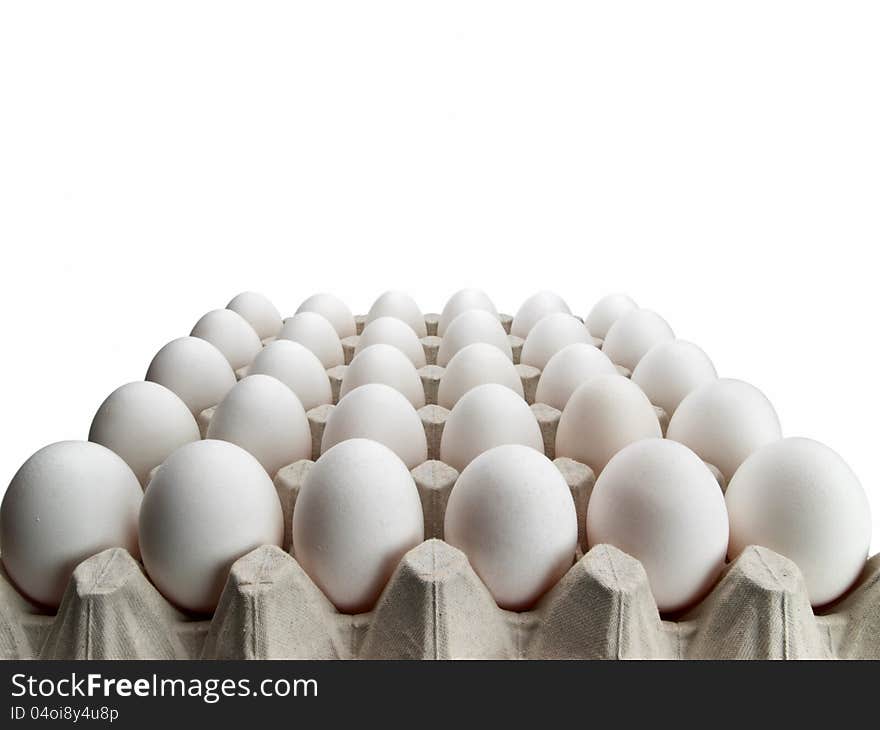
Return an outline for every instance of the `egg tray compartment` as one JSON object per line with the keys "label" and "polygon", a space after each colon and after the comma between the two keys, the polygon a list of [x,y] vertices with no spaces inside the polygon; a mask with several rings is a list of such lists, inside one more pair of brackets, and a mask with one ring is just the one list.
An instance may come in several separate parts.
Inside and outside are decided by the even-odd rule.
{"label": "egg tray compartment", "polygon": [[[213,618],[194,617],[178,610],[156,591],[139,564],[123,549],[110,548],[82,562],[75,570],[56,616],[49,615],[20,596],[0,567],[0,658],[229,659],[298,658],[446,659],[709,658],[880,658],[880,554],[870,560],[856,586],[830,609],[814,616],[799,571],[791,561],[765,548],[750,547],[729,566],[709,596],[685,615],[660,618],[641,563],[610,545],[598,545],[585,554],[585,512],[595,478],[590,468],[565,457],[554,461],[568,484],[576,506],[579,528],[578,561],[531,611],[516,613],[500,609],[462,552],[442,541],[445,506],[458,472],[438,460],[440,440],[448,411],[435,403],[443,368],[434,364],[440,341],[436,334],[438,315],[425,315],[429,335],[422,339],[428,365],[419,370],[428,404],[419,411],[426,432],[429,460],[412,470],[424,509],[426,541],[405,555],[372,612],[353,616],[339,614],[290,554],[292,514],[299,488],[313,462],[306,459],[283,468],[274,478],[286,524],[284,548],[261,546],[235,562]],[[514,358],[528,400],[541,428],[547,455],[552,458],[560,411],[533,401],[540,370],[518,363],[522,340],[510,335]],[[324,427],[334,405],[323,405],[308,412],[316,460]],[[327,370],[337,401],[345,365]],[[346,364],[351,361],[358,335],[343,340]],[[214,409],[208,409],[198,419],[204,436]],[[511,318],[501,314],[502,325],[509,331]],[[665,432],[666,414],[658,408],[658,416]],[[720,473],[710,465],[722,485]]]}

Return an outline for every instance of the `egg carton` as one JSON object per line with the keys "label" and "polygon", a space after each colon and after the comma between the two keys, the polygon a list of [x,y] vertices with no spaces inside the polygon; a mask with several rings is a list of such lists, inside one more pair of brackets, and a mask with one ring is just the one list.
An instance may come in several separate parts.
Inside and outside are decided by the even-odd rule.
{"label": "egg carton", "polygon": [[[22,598],[0,567],[0,658],[91,659],[353,659],[382,659],[803,658],[880,658],[880,554],[870,560],[855,587],[829,609],[813,612],[799,571],[791,561],[763,547],[749,547],[729,566],[711,593],[695,608],[678,616],[660,616],[641,563],[608,544],[587,550],[584,519],[595,478],[589,467],[564,457],[553,460],[571,490],[578,520],[578,561],[531,611],[517,613],[500,609],[461,551],[442,541],[446,503],[459,473],[439,459],[439,445],[448,411],[435,403],[442,369],[434,363],[441,338],[436,337],[437,315],[425,315],[429,335],[422,339],[428,364],[420,370],[427,403],[419,412],[427,436],[429,460],[411,471],[422,502],[426,540],[404,556],[371,613],[341,615],[299,565],[292,552],[290,526],[298,492],[314,461],[302,460],[281,469],[274,480],[286,523],[283,549],[262,545],[234,563],[213,618],[191,616],[169,603],[150,582],[139,563],[121,548],[110,548],[77,565],[55,616]],[[552,459],[559,411],[544,404],[530,404],[541,429],[547,456]],[[317,459],[324,426],[334,406],[329,403],[307,412],[313,439],[313,459]],[[528,400],[532,402],[540,370],[516,363]],[[336,402],[346,365],[328,370]],[[357,345],[356,335],[343,342],[348,363]],[[198,419],[204,435],[214,410],[208,408]],[[523,340],[510,336],[516,361]],[[721,473],[709,464],[724,490]],[[665,413],[658,408],[658,417],[665,427]],[[508,331],[511,317],[500,315]]]}

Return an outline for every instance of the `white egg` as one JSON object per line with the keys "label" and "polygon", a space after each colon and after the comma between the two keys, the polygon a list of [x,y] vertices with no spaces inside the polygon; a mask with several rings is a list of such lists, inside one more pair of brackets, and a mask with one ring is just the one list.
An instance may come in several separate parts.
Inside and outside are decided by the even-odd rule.
{"label": "white egg", "polygon": [[306,412],[322,404],[332,403],[332,391],[329,378],[325,369],[318,357],[302,344],[288,340],[275,340],[260,351],[248,368],[248,375],[262,374],[274,377],[289,387],[299,399]]}
{"label": "white egg", "polygon": [[265,295],[255,292],[242,292],[234,297],[227,305],[227,309],[237,312],[251,325],[261,339],[264,339],[277,336],[282,326],[282,318],[276,307]]}
{"label": "white egg", "polygon": [[511,334],[521,338],[525,339],[534,325],[544,317],[550,314],[559,313],[572,314],[566,302],[558,295],[550,291],[540,291],[525,300],[517,312],[512,322],[511,329]]}
{"label": "white egg", "polygon": [[298,314],[304,312],[311,312],[321,315],[331,322],[340,339],[356,334],[356,325],[354,317],[348,306],[340,299],[332,294],[320,293],[311,296],[302,302],[296,312]]}
{"label": "white egg", "polygon": [[148,575],[162,594],[181,608],[198,613],[210,613],[216,607],[232,564],[239,558],[261,545],[281,545],[284,531],[281,506],[272,481],[257,460],[245,450],[228,442],[209,439],[186,445],[173,453],[156,473],[144,494],[139,521],[141,555]]}
{"label": "white egg", "polygon": [[718,378],[717,373],[711,361],[702,349],[692,343],[682,340],[674,340],[656,345],[649,350],[636,366],[632,373],[632,381],[639,385],[653,403],[663,408],[670,418],[684,397],[697,388]]}
{"label": "white egg", "polygon": [[426,366],[426,359],[424,349],[420,340],[409,325],[397,318],[388,316],[375,319],[366,325],[359,338],[354,352],[355,356],[368,347],[375,344],[386,344],[396,347],[408,357],[417,369]]}
{"label": "white egg", "polygon": [[732,559],[750,544],[765,546],[787,557],[797,564],[804,578],[811,604],[821,606],[837,599],[856,581],[864,566],[870,543],[872,525],[868,500],[856,476],[838,454],[821,443],[806,438],[786,438],[764,446],[747,458],[736,472],[727,489],[726,498],[730,521],[730,555]]}
{"label": "white egg", "polygon": [[418,337],[425,337],[427,333],[423,314],[414,300],[406,293],[399,291],[391,290],[384,293],[377,298],[371,307],[366,318],[366,324],[384,316],[396,317],[407,323],[414,331]]}
{"label": "white egg", "polygon": [[360,613],[371,609],[403,555],[424,540],[423,515],[418,491],[406,465],[385,445],[365,439],[351,439],[340,443],[322,455],[308,473],[298,495],[294,510],[292,532],[295,555],[301,566],[341,613],[348,614]]}
{"label": "white egg", "polygon": [[780,422],[772,405],[760,390],[745,382],[732,379],[718,379],[698,387],[683,399],[670,420],[667,430],[667,438],[683,443],[705,460],[719,469],[729,483],[740,464],[754,451],[782,437]]}
{"label": "white egg", "polygon": [[427,443],[424,428],[416,410],[400,392],[384,384],[372,383],[354,389],[341,399],[328,418],[323,433],[321,452],[325,452],[340,442],[355,438],[369,439],[383,444],[389,448],[411,469],[427,461]]}
{"label": "white egg", "polygon": [[662,438],[661,428],[654,408],[642,391],[628,379],[620,375],[597,375],[579,386],[569,399],[562,412],[557,430],[556,441],[556,456],[571,458],[590,467],[596,475],[600,474],[610,459],[623,448],[629,444],[645,438]]}
{"label": "white egg", "polygon": [[535,401],[544,403],[561,411],[577,388],[595,375],[617,375],[616,367],[604,353],[591,344],[577,342],[564,347],[551,357],[543,369],[537,385]]}
{"label": "white egg", "polygon": [[589,501],[586,526],[589,545],[611,544],[642,562],[659,610],[663,612],[677,611],[694,604],[707,594],[717,580],[724,565],[728,542],[728,520],[723,496],[713,475],[700,458],[681,444],[661,439],[647,439],[627,445],[611,459],[596,481]]}
{"label": "white egg", "polygon": [[81,441],[63,441],[41,448],[21,466],[9,485],[0,508],[0,539],[3,567],[19,590],[32,601],[54,609],[59,605],[72,572],[80,562],[108,548],[124,547],[135,559],[139,559],[137,523],[142,497],[141,487],[131,469],[113,452],[100,445]]}
{"label": "white egg", "polygon": [[673,340],[675,335],[664,319],[654,312],[646,309],[637,309],[624,314],[610,327],[604,339],[602,349],[612,361],[627,368],[632,371],[641,359],[651,348],[660,343]]}
{"label": "white egg", "polygon": [[441,460],[460,472],[478,455],[494,447],[506,444],[519,444],[543,453],[543,439],[536,418],[524,400],[510,389],[502,385],[491,383],[474,387],[463,395],[452,409],[445,423],[441,438],[440,452]]}
{"label": "white egg", "polygon": [[437,364],[445,367],[456,353],[468,345],[480,342],[495,346],[512,361],[513,356],[509,339],[497,316],[482,310],[468,310],[455,318],[448,327],[443,337],[437,353]]}
{"label": "white egg", "polygon": [[219,403],[236,383],[236,376],[230,364],[220,351],[208,341],[195,337],[181,337],[166,344],[154,357],[145,376],[145,380],[160,384],[172,391],[185,403],[194,416]]}
{"label": "white egg", "polygon": [[470,288],[460,290],[451,296],[444,307],[438,322],[437,334],[442,337],[449,325],[458,315],[470,310],[482,310],[488,312],[498,318],[498,313],[494,304],[484,291],[477,289]]}
{"label": "white egg", "polygon": [[159,384],[147,381],[137,381],[119,387],[106,398],[97,411],[91,425],[88,440],[103,445],[116,453],[127,463],[143,486],[147,484],[151,470],[163,462],[174,450],[187,443],[201,439],[196,420],[186,404],[170,390]]}
{"label": "white egg", "polygon": [[462,550],[501,608],[514,611],[528,610],[549,589],[556,584],[573,564],[577,545],[578,524],[574,503],[565,479],[549,459],[532,449],[521,445],[502,445],[480,454],[460,474],[449,497],[444,524],[444,541]]}
{"label": "white egg", "polygon": [[585,320],[585,324],[592,335],[604,339],[610,327],[622,316],[630,311],[638,309],[636,302],[625,294],[609,294],[598,301],[594,306]]}
{"label": "white egg", "polygon": [[286,319],[278,337],[300,343],[316,355],[326,370],[344,364],[344,358],[342,345],[338,335],[332,324],[321,315],[310,312],[303,312]]}
{"label": "white egg", "polygon": [[232,368],[236,370],[249,364],[262,347],[260,337],[251,325],[238,313],[228,309],[218,309],[207,313],[194,325],[191,335],[208,341],[223,353]]}
{"label": "white egg", "polygon": [[522,381],[513,363],[498,347],[485,343],[476,343],[463,347],[450,359],[440,380],[438,391],[438,405],[450,410],[465,393],[475,387],[488,383],[496,383],[509,388],[520,397],[524,397]]}
{"label": "white egg", "polygon": [[391,345],[377,344],[363,350],[355,356],[344,374],[340,389],[340,398],[360,386],[370,383],[383,383],[401,392],[416,409],[425,406],[424,387],[415,366],[401,351]]}
{"label": "white egg", "polygon": [[573,316],[565,313],[556,313],[545,316],[533,327],[526,338],[522,348],[520,362],[524,364],[543,370],[550,358],[562,349],[568,345],[576,343],[592,344],[592,337],[583,323]]}
{"label": "white egg", "polygon": [[268,375],[256,374],[243,378],[217,407],[211,420],[206,434],[207,438],[228,441],[246,450],[256,458],[272,478],[280,468],[300,460],[310,458],[312,448],[311,431],[304,408],[292,390],[282,382]]}

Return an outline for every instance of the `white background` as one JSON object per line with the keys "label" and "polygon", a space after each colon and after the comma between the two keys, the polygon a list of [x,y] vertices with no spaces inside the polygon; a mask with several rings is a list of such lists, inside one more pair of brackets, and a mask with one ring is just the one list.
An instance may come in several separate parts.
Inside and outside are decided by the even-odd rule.
{"label": "white background", "polygon": [[288,3],[5,3],[0,11],[0,311],[2,322],[0,491],[33,450],[55,440],[86,437],[93,413],[110,390],[143,376],[154,351],[242,289],[265,291],[287,315],[308,295],[324,289],[340,294],[360,313],[384,288],[407,288],[427,311],[440,309],[448,295],[462,286],[482,286],[507,313],[538,288],[554,288],[582,315],[604,293],[621,290],[664,315],[680,336],[702,345],[723,375],[749,380],[775,403],[787,435],[811,435],[838,450],[860,476],[873,504],[876,552],[880,547],[880,480],[878,476],[878,269],[875,252],[880,236],[880,5],[865,2],[763,2],[734,3],[313,3],[309,8]]}

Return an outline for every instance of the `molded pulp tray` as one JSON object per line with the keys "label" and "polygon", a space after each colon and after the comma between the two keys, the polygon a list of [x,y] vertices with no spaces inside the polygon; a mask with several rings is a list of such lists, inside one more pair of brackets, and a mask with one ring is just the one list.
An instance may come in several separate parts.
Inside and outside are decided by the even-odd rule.
{"label": "molded pulp tray", "polygon": [[[319,659],[576,658],[880,658],[880,554],[869,560],[856,586],[836,604],[817,614],[811,609],[801,575],[793,562],[763,547],[749,547],[728,568],[709,596],[685,615],[660,618],[642,564],[612,546],[598,545],[585,554],[584,515],[595,478],[588,467],[566,458],[554,461],[570,486],[580,525],[578,561],[532,611],[517,613],[500,610],[462,552],[442,541],[443,513],[458,472],[437,459],[446,410],[434,404],[443,368],[430,364],[420,370],[428,404],[420,412],[428,436],[429,460],[412,471],[423,503],[426,541],[404,556],[372,612],[353,616],[338,613],[289,553],[272,545],[257,548],[234,563],[217,609],[211,618],[189,616],[168,603],[148,580],[141,567],[124,549],[110,548],[78,564],[56,615],[48,615],[22,597],[0,569],[0,658],[89,659],[250,659],[283,658]],[[281,469],[274,480],[286,519],[285,549],[289,550],[291,517],[299,487],[313,461],[301,461]],[[532,407],[543,433],[547,455],[551,458],[559,412],[540,403]],[[423,340],[428,362],[433,364],[440,340],[436,336],[437,315],[426,315],[429,335]],[[318,446],[331,405],[309,411],[314,443]],[[532,402],[540,371],[517,364],[528,401]],[[344,366],[328,371],[336,398]],[[343,341],[348,362],[357,343],[355,336]],[[209,424],[212,408],[198,418],[203,431]],[[516,362],[523,341],[511,336]],[[511,318],[501,315],[508,330]]]}

